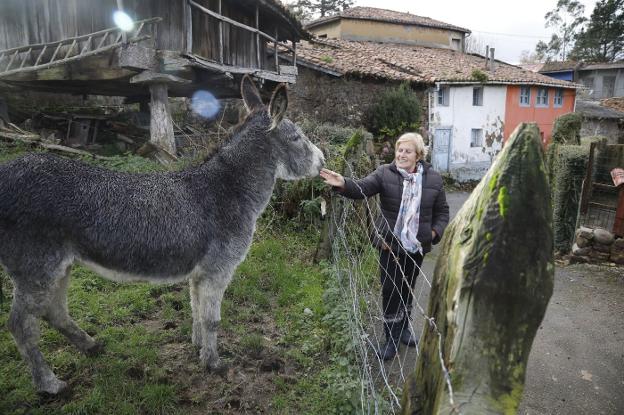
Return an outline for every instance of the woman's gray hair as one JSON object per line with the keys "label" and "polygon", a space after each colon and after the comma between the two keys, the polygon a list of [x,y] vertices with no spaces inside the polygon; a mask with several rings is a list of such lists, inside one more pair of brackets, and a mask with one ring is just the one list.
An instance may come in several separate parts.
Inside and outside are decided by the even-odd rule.
{"label": "woman's gray hair", "polygon": [[409,132],[404,134],[399,137],[395,144],[395,152],[398,147],[400,143],[409,142],[413,144],[417,155],[420,160],[425,160],[427,153],[427,147],[425,146],[423,137],[419,133]]}

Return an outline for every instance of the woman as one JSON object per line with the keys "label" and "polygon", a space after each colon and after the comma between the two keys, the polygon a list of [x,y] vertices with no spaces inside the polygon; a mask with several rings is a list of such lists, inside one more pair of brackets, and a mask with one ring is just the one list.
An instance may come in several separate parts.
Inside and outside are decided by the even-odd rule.
{"label": "woman", "polygon": [[375,230],[372,236],[373,243],[380,251],[380,270],[384,316],[384,329],[386,342],[376,351],[383,360],[392,359],[398,351],[399,341],[411,347],[416,346],[417,338],[411,331],[409,319],[412,307],[412,291],[425,254],[431,250],[431,245],[439,242],[449,219],[449,209],[446,200],[441,176],[425,161],[426,149],[422,137],[415,133],[406,133],[399,138],[395,145],[395,159],[392,163],[382,165],[364,179],[354,180],[327,169],[323,169],[320,174],[324,181],[344,196],[353,199],[360,199],[380,194],[381,213],[375,222]]}

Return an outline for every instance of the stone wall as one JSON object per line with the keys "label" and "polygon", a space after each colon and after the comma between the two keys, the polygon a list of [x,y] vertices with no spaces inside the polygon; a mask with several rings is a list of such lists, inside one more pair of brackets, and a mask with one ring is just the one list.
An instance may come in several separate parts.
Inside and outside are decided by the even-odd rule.
{"label": "stone wall", "polygon": [[[295,121],[303,118],[345,126],[358,127],[366,126],[366,119],[370,109],[377,101],[385,89],[398,86],[397,82],[381,80],[370,80],[351,77],[336,77],[300,66],[299,65],[297,83],[289,88],[289,108],[287,116]],[[419,94],[422,105],[421,125],[426,132],[428,107],[426,88],[414,89]]]}
{"label": "stone wall", "polygon": [[613,119],[584,118],[581,130],[581,137],[600,136],[608,137],[608,144],[624,144],[624,120],[620,121]]}
{"label": "stone wall", "polygon": [[603,229],[593,229],[585,227],[580,227],[575,234],[575,242],[572,248],[572,253],[570,258],[571,262],[609,262],[624,266],[624,238],[615,239],[613,234]]}

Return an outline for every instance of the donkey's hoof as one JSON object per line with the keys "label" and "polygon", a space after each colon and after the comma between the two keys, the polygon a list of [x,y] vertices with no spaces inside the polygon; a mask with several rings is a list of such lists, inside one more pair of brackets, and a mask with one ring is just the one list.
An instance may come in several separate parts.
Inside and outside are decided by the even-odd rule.
{"label": "donkey's hoof", "polygon": [[93,346],[88,349],[84,350],[84,354],[89,357],[95,357],[100,355],[104,352],[105,348],[104,349],[104,344],[100,342],[96,342]]}
{"label": "donkey's hoof", "polygon": [[66,396],[70,393],[70,389],[66,382],[55,379],[38,388],[37,394],[41,400],[45,401],[48,400],[52,400]]}

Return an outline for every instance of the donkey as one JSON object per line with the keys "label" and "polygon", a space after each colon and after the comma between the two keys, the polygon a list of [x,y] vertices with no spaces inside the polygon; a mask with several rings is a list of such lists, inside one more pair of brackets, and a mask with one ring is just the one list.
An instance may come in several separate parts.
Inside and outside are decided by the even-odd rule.
{"label": "donkey", "polygon": [[30,368],[37,392],[54,395],[64,390],[68,385],[57,378],[46,362],[38,346],[40,317],[58,330],[83,353],[90,355],[100,352],[103,347],[78,326],[68,314],[67,293],[71,263],[77,261],[105,277],[117,281],[146,281],[154,283],[171,283],[189,280],[193,322],[192,343],[199,347],[199,363],[208,371],[222,368],[217,351],[217,332],[222,298],[236,268],[248,252],[258,217],[268,204],[277,178],[289,180],[317,176],[324,163],[323,154],[293,123],[284,117],[288,102],[285,84],[281,84],[274,91],[268,108],[263,104],[259,93],[251,79],[246,75],[241,82],[241,92],[248,115],[229,141],[217,153],[197,167],[178,172],[147,174],[131,174],[115,172],[47,154],[30,154],[0,167],[0,262],[13,281],[14,293],[8,326],[21,355]]}

